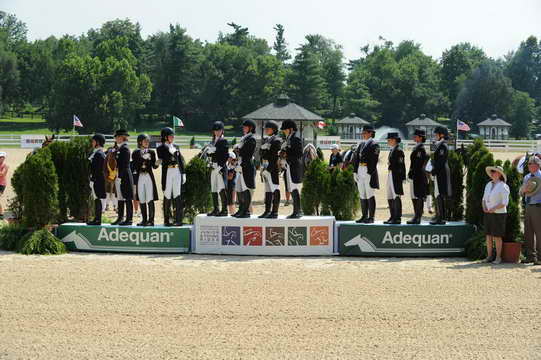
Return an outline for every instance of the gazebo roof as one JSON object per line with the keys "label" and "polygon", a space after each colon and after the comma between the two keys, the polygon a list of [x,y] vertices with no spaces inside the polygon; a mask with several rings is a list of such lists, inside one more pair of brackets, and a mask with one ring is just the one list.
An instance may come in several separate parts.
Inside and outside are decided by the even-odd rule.
{"label": "gazebo roof", "polygon": [[421,114],[419,117],[407,123],[406,122],[406,126],[442,126],[441,124],[427,117],[426,116],[425,114]]}
{"label": "gazebo roof", "polygon": [[323,121],[322,117],[306,109],[301,106],[291,102],[289,97],[286,95],[280,95],[276,102],[267,105],[244,116],[243,119],[260,120],[274,120],[279,121],[288,120],[312,122],[317,121]]}
{"label": "gazebo roof", "polygon": [[491,117],[479,123],[478,122],[478,126],[497,126],[510,127],[513,126],[509,123],[500,118],[499,119],[495,113]]}
{"label": "gazebo roof", "polygon": [[355,113],[351,113],[350,115],[336,122],[336,124],[349,125],[364,125],[369,124],[369,122],[361,118],[357,117]]}

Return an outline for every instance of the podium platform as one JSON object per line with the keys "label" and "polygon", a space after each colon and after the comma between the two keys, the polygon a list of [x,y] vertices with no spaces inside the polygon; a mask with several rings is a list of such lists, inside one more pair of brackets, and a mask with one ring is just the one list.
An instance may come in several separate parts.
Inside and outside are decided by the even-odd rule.
{"label": "podium platform", "polygon": [[418,225],[409,225],[405,224],[395,225],[388,225],[380,222],[372,224],[358,224],[352,221],[336,222],[338,238],[337,242],[339,254],[345,256],[430,256],[434,257],[464,256],[464,242],[472,236],[475,230],[474,226],[461,222],[449,222],[445,225],[432,225],[425,223]]}
{"label": "podium platform", "polygon": [[188,225],[180,227],[166,227],[162,226],[148,227],[126,226],[114,226],[106,224],[99,226],[88,225],[81,223],[66,223],[61,225],[56,229],[56,234],[59,239],[66,244],[68,250],[72,250],[98,252],[124,252],[147,253],[187,253],[190,249],[190,242],[192,225]]}
{"label": "podium platform", "polygon": [[205,215],[198,215],[195,219],[192,251],[201,254],[256,255],[271,255],[292,256],[315,255],[334,255],[334,217],[324,217],[306,216],[299,219],[287,219],[281,215],[279,219],[260,219],[255,216],[244,219],[239,219],[232,217],[209,217]]}

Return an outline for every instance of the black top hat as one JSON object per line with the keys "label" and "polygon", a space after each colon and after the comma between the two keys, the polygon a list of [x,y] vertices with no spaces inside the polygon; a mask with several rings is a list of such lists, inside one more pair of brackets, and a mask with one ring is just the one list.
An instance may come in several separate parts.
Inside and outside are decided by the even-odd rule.
{"label": "black top hat", "polygon": [[389,132],[387,135],[387,139],[395,139],[399,140],[400,138],[400,136],[398,132]]}
{"label": "black top hat", "polygon": [[415,136],[426,137],[426,131],[422,129],[415,129],[414,134]]}
{"label": "black top hat", "polygon": [[375,134],[375,130],[373,126],[371,125],[364,125],[362,129],[362,131],[374,132]]}
{"label": "black top hat", "polygon": [[128,130],[123,129],[119,129],[115,131],[114,136],[114,137],[123,136],[130,136],[128,132],[126,131]]}
{"label": "black top hat", "polygon": [[434,133],[437,134],[441,134],[445,136],[448,136],[448,129],[445,127],[441,126],[437,126],[434,130]]}

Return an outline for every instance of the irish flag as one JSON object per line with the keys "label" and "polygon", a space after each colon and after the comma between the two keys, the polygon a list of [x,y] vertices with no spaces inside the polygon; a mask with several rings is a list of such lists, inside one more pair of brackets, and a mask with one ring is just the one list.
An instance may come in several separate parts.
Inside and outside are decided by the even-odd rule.
{"label": "irish flag", "polygon": [[175,116],[173,116],[173,127],[184,127],[184,124],[181,119]]}

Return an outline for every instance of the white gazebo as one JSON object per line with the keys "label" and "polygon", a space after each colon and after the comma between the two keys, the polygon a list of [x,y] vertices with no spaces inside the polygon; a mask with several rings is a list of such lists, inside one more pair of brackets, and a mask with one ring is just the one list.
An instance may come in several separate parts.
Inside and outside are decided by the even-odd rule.
{"label": "white gazebo", "polygon": [[509,138],[509,131],[511,124],[507,122],[500,118],[499,119],[495,113],[491,117],[477,124],[480,132],[480,136],[485,139],[498,140],[505,140]]}
{"label": "white gazebo", "polygon": [[360,139],[361,135],[362,127],[365,125],[369,124],[369,122],[361,118],[357,117],[355,113],[351,113],[350,115],[336,122],[336,124],[338,131],[338,135],[343,139]]}
{"label": "white gazebo", "polygon": [[429,138],[437,126],[443,126],[443,125],[429,118],[424,114],[421,114],[419,117],[407,123],[406,122],[406,126],[408,131],[408,138],[412,137],[416,129],[424,130]]}

